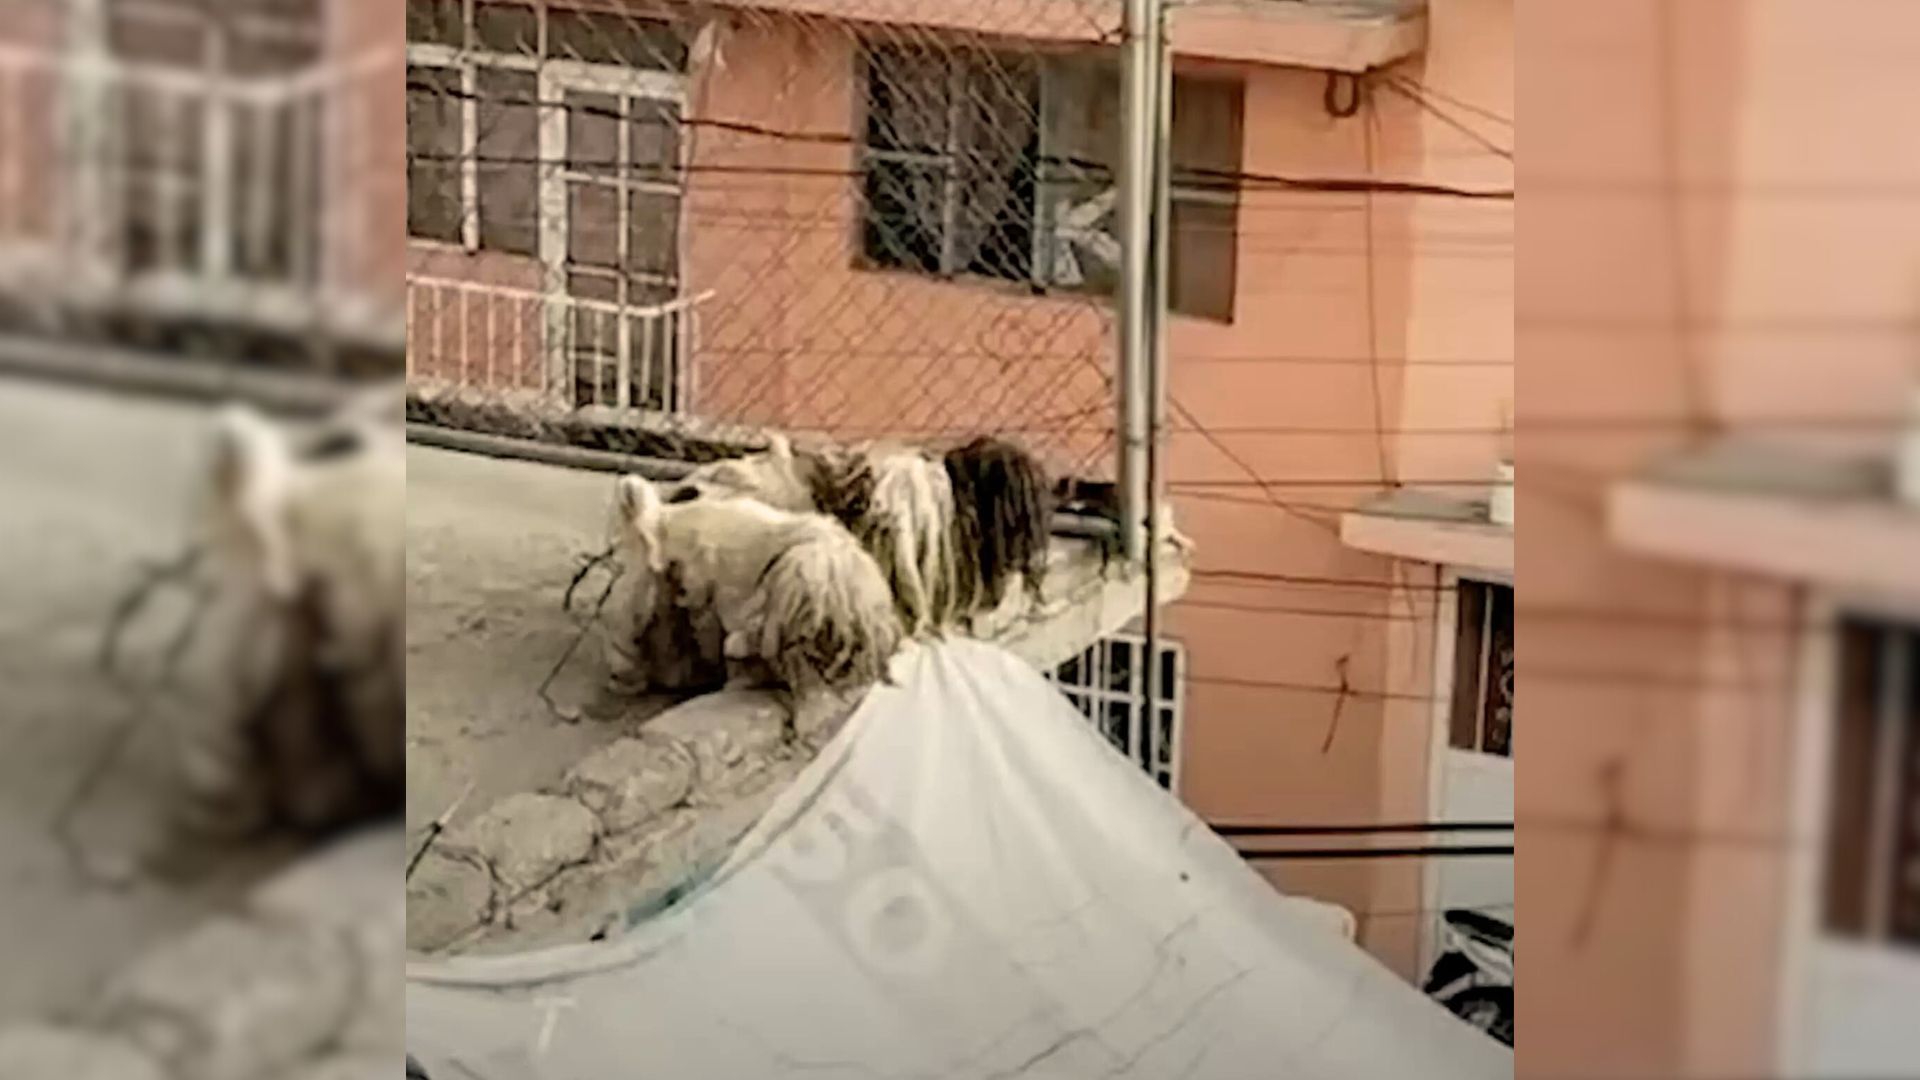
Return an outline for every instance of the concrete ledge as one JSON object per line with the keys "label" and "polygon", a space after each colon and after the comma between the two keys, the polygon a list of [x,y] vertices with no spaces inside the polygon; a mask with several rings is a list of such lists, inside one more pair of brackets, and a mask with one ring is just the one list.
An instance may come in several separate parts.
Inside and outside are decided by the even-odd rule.
{"label": "concrete ledge", "polygon": [[1422,52],[1427,39],[1427,20],[1423,5],[1388,2],[1325,2],[1321,0],[1242,0],[1238,1],[1172,6],[1170,36],[1177,54],[1262,64],[1308,68],[1358,74]]}
{"label": "concrete ledge", "polygon": [[[1094,640],[1120,631],[1144,613],[1144,574],[1118,561],[1106,562],[1097,543],[1056,538],[1050,552],[1046,601],[1038,612],[1021,609],[991,618],[979,636],[998,643],[1043,670],[1051,670],[1086,649]],[[1155,562],[1160,576],[1158,588],[1162,604],[1171,603],[1184,595],[1190,584],[1191,556],[1182,543],[1163,542]]]}
{"label": "concrete ledge", "polygon": [[316,417],[342,405],[356,388],[354,382],[329,375],[246,366],[241,363],[186,359],[171,355],[157,355],[115,345],[66,342],[57,339],[0,333],[0,375],[11,375],[114,391],[205,402],[241,400],[275,414]]}
{"label": "concrete ledge", "polygon": [[1341,539],[1348,547],[1396,558],[1449,566],[1512,573],[1514,565],[1514,528],[1489,522],[1485,504],[1452,499],[1412,490],[1398,491],[1341,516]]}
{"label": "concrete ledge", "polygon": [[[782,791],[811,762],[819,746],[793,736],[783,695],[768,691],[725,690],[681,702],[578,760],[548,791],[508,794],[434,843],[407,884],[407,944],[411,952],[430,954],[513,952],[616,932],[671,906],[708,878]],[[977,627],[977,637],[998,642],[1039,668],[1051,669],[1142,614],[1143,580],[1138,570],[1107,559],[1099,542],[1055,538],[1043,603],[1031,609],[1019,593]],[[1185,543],[1167,542],[1160,551],[1161,592],[1170,602],[1186,591],[1190,564]]]}
{"label": "concrete ledge", "polygon": [[1615,543],[1636,553],[1804,583],[1827,589],[1920,597],[1920,512],[1893,499],[1890,469],[1878,462],[1826,459],[1779,449],[1729,443],[1661,463],[1644,475],[1618,484],[1608,495],[1608,526]]}
{"label": "concrete ledge", "polygon": [[[1359,73],[1421,51],[1426,41],[1425,4],[1420,0],[1210,0],[1205,4],[1169,4],[1171,42],[1178,55]],[[889,0],[722,0],[724,6],[753,11],[782,12],[863,23],[916,26],[1031,40],[1086,43],[1117,30],[1121,16],[1118,2],[1092,8],[1081,0],[949,0],[902,4]]]}

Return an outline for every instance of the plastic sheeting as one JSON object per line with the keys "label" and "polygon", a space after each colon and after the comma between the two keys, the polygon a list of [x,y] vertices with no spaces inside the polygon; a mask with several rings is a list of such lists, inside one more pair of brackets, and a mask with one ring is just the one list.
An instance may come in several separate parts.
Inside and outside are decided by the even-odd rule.
{"label": "plastic sheeting", "polygon": [[1512,1076],[1512,1052],[1448,1014],[1348,940],[1339,910],[1281,897],[1198,819],[1107,744],[1048,681],[1012,654],[974,641],[912,647],[897,661],[898,686],[877,688],[706,885],[677,907],[615,939],[520,954],[413,963],[408,972],[408,1047],[433,1080],[709,1080],[939,1078],[954,1080],[1311,1080],[1462,1079]]}

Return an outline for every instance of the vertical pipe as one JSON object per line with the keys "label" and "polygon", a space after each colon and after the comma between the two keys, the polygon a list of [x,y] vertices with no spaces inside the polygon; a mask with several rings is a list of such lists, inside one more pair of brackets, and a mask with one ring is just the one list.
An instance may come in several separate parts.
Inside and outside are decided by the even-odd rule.
{"label": "vertical pipe", "polygon": [[1117,472],[1122,551],[1128,563],[1138,565],[1146,552],[1142,526],[1146,500],[1146,448],[1148,420],[1146,385],[1151,318],[1152,160],[1156,134],[1154,99],[1158,0],[1124,0],[1122,16],[1122,150],[1117,192],[1119,237],[1122,253],[1118,294],[1117,434],[1118,450]]}
{"label": "vertical pipe", "polygon": [[1162,691],[1159,659],[1159,582],[1157,557],[1160,549],[1161,493],[1160,445],[1164,423],[1170,276],[1170,219],[1172,100],[1172,55],[1165,24],[1166,8],[1156,1],[1153,17],[1155,21],[1154,124],[1150,279],[1151,301],[1145,370],[1145,403],[1147,423],[1144,469],[1144,518],[1145,574],[1143,634],[1147,668],[1143,691],[1147,725],[1155,755],[1149,769],[1157,768],[1160,737],[1158,699]]}

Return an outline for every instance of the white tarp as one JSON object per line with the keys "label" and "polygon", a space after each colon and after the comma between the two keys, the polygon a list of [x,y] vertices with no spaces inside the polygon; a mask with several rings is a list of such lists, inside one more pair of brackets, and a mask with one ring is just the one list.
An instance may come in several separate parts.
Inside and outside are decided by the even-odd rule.
{"label": "white tarp", "polygon": [[1070,1080],[1365,1080],[1511,1077],[1512,1052],[1443,1011],[1348,940],[1326,907],[1281,898],[1193,815],[1113,750],[1035,669],[994,646],[958,641],[909,649],[896,666],[901,685],[877,689],[701,891],[618,939],[512,955],[413,963],[408,972],[408,1048],[434,1080],[719,1080],[912,1078]]}

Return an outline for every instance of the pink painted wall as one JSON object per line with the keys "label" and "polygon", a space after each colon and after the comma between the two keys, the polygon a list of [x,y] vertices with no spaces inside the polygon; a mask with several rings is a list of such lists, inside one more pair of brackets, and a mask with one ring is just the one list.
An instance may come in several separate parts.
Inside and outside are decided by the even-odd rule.
{"label": "pink painted wall", "polygon": [[55,141],[56,72],[44,60],[57,47],[62,35],[62,5],[55,0],[24,0],[11,6],[6,20],[0,20],[0,244],[48,244],[54,235],[57,184],[42,164]]}
{"label": "pink painted wall", "polygon": [[327,236],[326,284],[372,320],[397,320],[404,308],[406,259],[405,176],[404,49],[404,5],[388,0],[328,0],[328,61],[340,72],[328,95],[334,117],[328,135],[323,233]]}
{"label": "pink painted wall", "polygon": [[1519,1048],[1520,1075],[1541,1077],[1778,1075],[1773,1026],[1779,1001],[1789,828],[1786,816],[1798,635],[1781,626],[1800,611],[1789,588],[1629,557],[1607,541],[1601,500],[1619,477],[1716,429],[1835,451],[1883,451],[1913,383],[1920,230],[1920,145],[1908,137],[1912,44],[1920,38],[1920,9],[1908,4],[1635,0],[1627,4],[1528,4],[1519,37],[1521,93],[1532,121],[1523,168],[1528,210],[1516,326],[1530,360],[1521,434],[1524,591],[1519,602],[1531,736],[1519,784],[1521,902],[1530,928],[1525,997],[1530,1032]]}
{"label": "pink painted wall", "polygon": [[856,269],[860,212],[853,145],[855,38],[845,23],[759,17],[741,20],[719,40],[722,69],[695,77],[696,114],[720,121],[819,134],[822,140],[778,139],[721,128],[695,129],[693,180],[686,211],[687,291],[716,293],[703,308],[693,411],[703,415],[855,438],[895,435],[943,442],[988,429],[1029,437],[1047,451],[1056,468],[1108,468],[1110,307],[1100,299],[1031,297],[1021,285],[983,280],[948,283],[917,274]]}
{"label": "pink painted wall", "polygon": [[[1185,782],[1187,798],[1208,818],[1297,824],[1426,820],[1436,573],[1347,550],[1334,534],[1339,511],[1385,491],[1383,478],[1469,498],[1456,482],[1488,477],[1501,452],[1501,405],[1513,397],[1512,203],[1386,194],[1348,196],[1259,193],[1242,216],[1242,317],[1231,330],[1185,322],[1176,327],[1173,475],[1181,524],[1198,543],[1196,582],[1171,621],[1192,655]],[[1267,72],[1250,92],[1247,113],[1265,118],[1247,147],[1250,172],[1423,181],[1476,189],[1512,189],[1512,164],[1384,86],[1375,84],[1371,115],[1336,121],[1321,109],[1322,76],[1297,69]],[[1512,0],[1435,0],[1426,54],[1388,72],[1499,116],[1513,117]],[[1361,916],[1363,941],[1409,976],[1416,965],[1422,894],[1417,860],[1279,863],[1269,874],[1284,888],[1340,901]],[[1512,129],[1453,109],[1497,146],[1512,148]],[[1246,484],[1249,472],[1272,481],[1268,491]]]}

